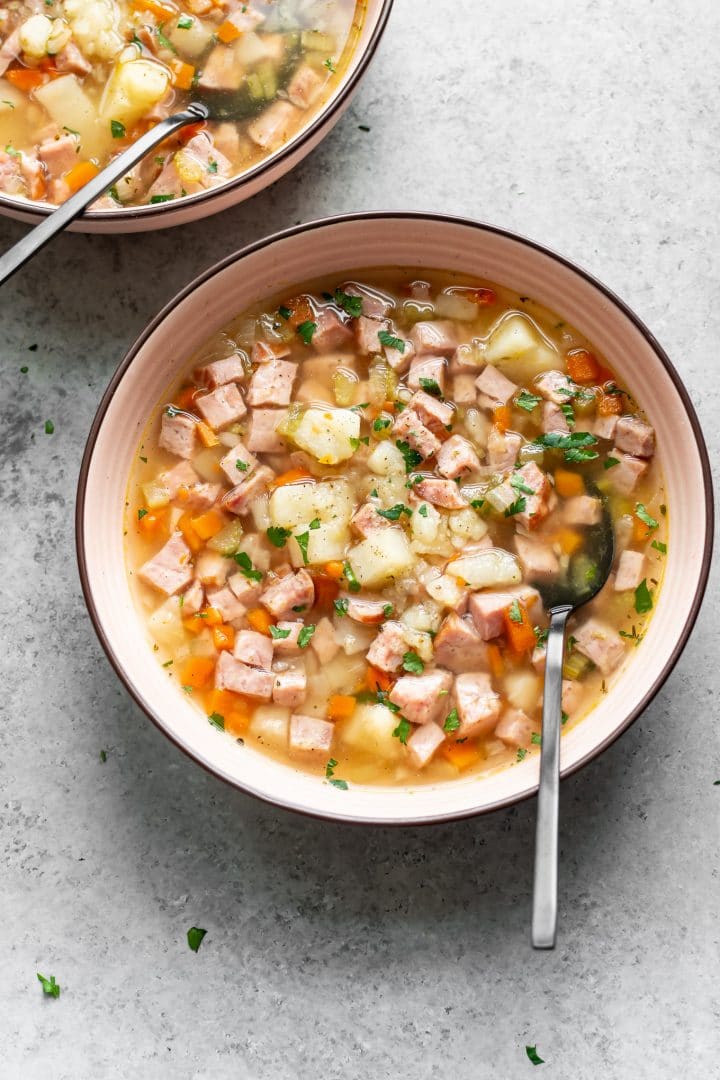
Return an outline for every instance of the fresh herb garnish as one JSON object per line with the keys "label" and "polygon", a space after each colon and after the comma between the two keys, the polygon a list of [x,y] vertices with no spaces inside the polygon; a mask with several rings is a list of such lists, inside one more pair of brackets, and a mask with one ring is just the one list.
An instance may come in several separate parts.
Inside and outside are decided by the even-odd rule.
{"label": "fresh herb garnish", "polygon": [[568,714],[564,711],[561,711],[561,723],[562,725],[566,724],[569,718]]}
{"label": "fresh herb garnish", "polygon": [[381,510],[379,509],[376,511],[379,516],[391,521],[398,521],[403,513],[409,517],[412,516],[412,510],[403,504],[397,503],[392,508],[385,510]]}
{"label": "fresh herb garnish", "polygon": [[291,534],[291,530],[284,527],[276,526],[271,526],[266,529],[266,534],[270,542],[277,548],[283,548],[285,545],[287,540]]}
{"label": "fresh herb garnish", "polygon": [[338,764],[337,759],[331,758],[326,765],[325,774],[331,785],[341,790],[348,790],[348,785],[346,781],[338,778],[334,778],[334,771]]}
{"label": "fresh herb garnish", "polygon": [[511,604],[509,610],[509,617],[512,622],[517,623],[523,623],[523,618],[518,599],[514,599]]}
{"label": "fresh herb garnish", "polygon": [[525,497],[521,495],[518,499],[513,502],[510,506],[505,509],[504,514],[505,517],[510,517],[525,511],[527,506],[527,502]]}
{"label": "fresh herb garnish", "polygon": [[[163,669],[173,665],[173,660],[171,659],[162,664]],[[182,598],[183,597],[179,598],[182,599]]]}
{"label": "fresh herb garnish", "polygon": [[392,733],[393,737],[398,738],[402,745],[407,745],[407,740],[411,730],[411,726],[409,721],[403,717],[400,719],[398,724]]}
{"label": "fresh herb garnish", "polygon": [[308,565],[308,555],[307,555],[309,539],[309,530],[299,534],[295,534],[295,538],[302,554],[304,564]]}
{"label": "fresh herb garnish", "polygon": [[334,293],[334,302],[349,315],[354,318],[360,317],[363,312],[363,303],[361,297],[349,294],[338,288]]}
{"label": "fresh herb garnish", "polygon": [[457,709],[453,708],[446,718],[443,725],[443,731],[448,734],[459,729],[460,725],[460,720],[458,714]]}
{"label": "fresh herb garnish", "polygon": [[533,1065],[539,1065],[544,1063],[544,1059],[540,1058],[537,1052],[535,1044],[532,1046],[526,1045],[525,1049],[527,1056]]}
{"label": "fresh herb garnish", "polygon": [[531,735],[531,743],[535,745],[541,745],[542,739],[540,733],[533,732]]}
{"label": "fresh herb garnish", "polygon": [[139,508],[137,512],[137,516],[138,520],[142,520],[148,513],[148,510],[144,508]]}
{"label": "fresh herb garnish", "polygon": [[598,452],[587,448],[596,445],[597,441],[596,437],[588,432],[574,432],[568,433],[550,432],[537,436],[531,445],[546,449],[556,449],[564,451],[565,460],[572,462],[582,462],[592,460],[599,456]]}
{"label": "fresh herb garnish", "polygon": [[314,334],[317,328],[317,323],[311,320],[308,320],[301,323],[297,328],[297,332],[303,341],[305,345],[310,345]]}
{"label": "fresh herb garnish", "polygon": [[107,759],[107,751],[103,749],[101,749],[99,754],[99,758],[101,762],[102,763],[106,763]]}
{"label": "fresh herb garnish", "polygon": [[126,129],[124,124],[117,120],[111,120],[110,122],[111,134],[114,139],[124,138],[126,134]]}
{"label": "fresh herb garnish", "polygon": [[257,582],[261,581],[263,576],[262,572],[253,568],[252,562],[248,554],[244,552],[238,552],[233,555],[234,560],[240,568],[240,572],[249,580]]}
{"label": "fresh herb garnish", "polygon": [[26,374],[28,373],[29,369],[30,368],[26,365],[22,365],[19,369],[21,373]]}
{"label": "fresh herb garnish", "polygon": [[192,28],[194,21],[190,16],[184,14],[181,15],[176,24],[178,29],[188,29]]}
{"label": "fresh herb garnish", "polygon": [[655,529],[659,527],[659,522],[649,514],[644,504],[638,502],[635,506],[635,515],[650,529]]}
{"label": "fresh herb garnish", "polygon": [[651,547],[659,552],[659,553],[664,555],[667,554],[667,545],[663,542],[652,540]]}
{"label": "fresh herb garnish", "polygon": [[390,426],[392,422],[390,418],[379,417],[374,420],[373,425],[373,431],[378,432],[384,430]]}
{"label": "fresh herb garnish", "polygon": [[604,469],[608,470],[620,464],[620,460],[612,456],[608,456],[603,464]]}
{"label": "fresh herb garnish", "polygon": [[306,610],[307,606],[308,605],[302,604],[304,605],[296,605],[292,607],[292,611],[298,613],[300,613]]}
{"label": "fresh herb garnish", "polygon": [[278,309],[278,313],[285,321],[289,320],[291,316],[291,310],[284,306],[280,306]]}
{"label": "fresh herb garnish", "polygon": [[162,203],[173,200],[175,197],[175,195],[171,193],[169,194],[155,194],[150,197],[150,203],[153,204]]}
{"label": "fresh herb garnish", "polygon": [[575,414],[571,405],[567,403],[565,404],[561,404],[560,408],[563,415],[569,428],[572,429],[575,427]]}
{"label": "fresh herb garnish", "polygon": [[518,748],[517,753],[516,760],[519,762],[523,761],[527,754],[527,749],[520,747],[522,748]]}
{"label": "fresh herb garnish", "polygon": [[485,504],[485,499],[479,499],[471,500],[470,505],[472,508],[479,511]]}
{"label": "fresh herb garnish", "polygon": [[159,27],[156,30],[156,36],[161,47],[167,49],[177,55],[177,50],[171,41],[166,36]]}
{"label": "fresh herb garnish", "polygon": [[270,635],[273,640],[283,640],[289,638],[291,630],[287,629],[282,629],[275,625],[270,625],[269,627]]}
{"label": "fresh herb garnish", "polygon": [[207,932],[205,929],[197,927],[191,927],[187,932],[187,940],[189,948],[196,954]]}
{"label": "fresh herb garnish", "polygon": [[220,730],[224,730],[225,724],[225,720],[223,715],[216,712],[214,712],[208,715],[208,719],[211,724]]}
{"label": "fresh herb garnish", "polygon": [[333,601],[333,607],[338,616],[344,616],[348,613],[349,602],[347,598],[340,598]]}
{"label": "fresh herb garnish", "polygon": [[323,66],[327,69],[333,74],[336,74],[336,69],[330,57],[324,60]]}
{"label": "fresh herb garnish", "polygon": [[406,473],[410,473],[412,469],[422,462],[422,455],[416,450],[410,447],[406,441],[402,440],[397,440],[395,444],[402,454],[405,463]]}
{"label": "fresh herb garnish", "polygon": [[635,609],[638,614],[644,614],[652,610],[653,606],[652,596],[648,588],[646,579],[644,579],[638,586],[635,591]]}
{"label": "fresh herb garnish", "polygon": [[424,377],[419,377],[419,386],[427,393],[433,396],[442,397],[442,391],[438,383],[435,379]]}
{"label": "fresh herb garnish", "polygon": [[242,472],[246,472],[249,468],[248,463],[238,458],[235,463],[235,468]]}
{"label": "fresh herb garnish", "polygon": [[61,989],[60,985],[56,982],[55,977],[52,975],[48,978],[37,972],[37,978],[41,984],[44,994],[57,999],[60,995]]}
{"label": "fresh herb garnish", "polygon": [[411,674],[421,674],[424,669],[424,664],[421,658],[413,651],[404,652],[402,664],[403,670]]}
{"label": "fresh herb garnish", "polygon": [[394,609],[392,603],[388,603],[383,606],[383,613],[386,619],[392,616]]}
{"label": "fresh herb garnish", "polygon": [[349,591],[355,593],[361,591],[361,586],[355,575],[349,562],[345,561],[343,569],[343,575],[347,583]]}
{"label": "fresh herb garnish", "polygon": [[525,390],[522,390],[515,401],[515,405],[527,412],[532,412],[540,402],[541,398]]}
{"label": "fresh herb garnish", "polygon": [[383,346],[395,349],[402,354],[404,353],[406,344],[404,340],[393,335],[389,332],[385,330],[378,331],[378,339]]}
{"label": "fresh herb garnish", "polygon": [[44,430],[46,435],[52,435],[55,429],[54,424],[52,420],[46,420],[44,426]]}
{"label": "fresh herb garnish", "polygon": [[528,485],[518,473],[514,473],[510,480],[510,484],[513,489],[525,495],[534,495],[535,493],[534,489]]}
{"label": "fresh herb garnish", "polygon": [[317,627],[313,624],[309,624],[302,629],[299,633],[297,641],[299,648],[303,649],[308,647]]}
{"label": "fresh herb garnish", "polygon": [[418,512],[421,516],[426,518],[428,515],[428,511],[427,504],[423,503],[418,509]]}

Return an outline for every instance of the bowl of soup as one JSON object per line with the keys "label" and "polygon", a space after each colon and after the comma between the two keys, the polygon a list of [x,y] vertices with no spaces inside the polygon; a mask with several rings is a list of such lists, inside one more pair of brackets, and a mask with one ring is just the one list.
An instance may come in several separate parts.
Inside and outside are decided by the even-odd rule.
{"label": "bowl of soup", "polygon": [[285,807],[351,822],[418,823],[452,819],[507,806],[537,790],[546,620],[537,585],[566,577],[590,583],[598,568],[587,538],[600,513],[609,512],[615,533],[615,565],[605,588],[570,621],[563,685],[562,771],[565,776],[596,756],[626,729],[662,685],[688,638],[704,592],[712,545],[712,496],[705,444],[687,392],[659,345],[623,302],[583,271],[539,245],[490,226],[441,216],[391,213],[348,216],[292,229],[229,257],[193,282],[160,313],[122,361],[94,420],[81,471],[76,515],[81,580],[93,624],[118,675],[153,722],[201,765],[237,787]]}
{"label": "bowl of soup", "polygon": [[392,0],[208,0],[50,0],[42,7],[25,1],[5,7],[0,18],[0,212],[33,223],[65,201],[105,165],[161,119],[197,100],[207,104],[212,120],[187,127],[154,150],[98,200],[73,227],[87,231],[136,231],[178,224],[214,213],[257,193],[298,163],[324,136],[341,115],[373,55],[389,15]]}

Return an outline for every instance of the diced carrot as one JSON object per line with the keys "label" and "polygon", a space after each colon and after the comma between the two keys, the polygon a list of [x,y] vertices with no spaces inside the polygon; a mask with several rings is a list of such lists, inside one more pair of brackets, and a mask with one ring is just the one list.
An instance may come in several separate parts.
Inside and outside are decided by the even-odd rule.
{"label": "diced carrot", "polygon": [[[192,519],[190,513],[184,513],[177,522],[177,528],[181,531],[186,543],[193,553],[199,552],[203,546],[203,541],[194,528]],[[182,498],[179,490],[178,495]]]}
{"label": "diced carrot", "polygon": [[214,688],[207,695],[205,701],[205,707],[208,714],[216,713],[224,717],[233,711],[243,711],[246,700],[243,696],[234,693],[230,691]]}
{"label": "diced carrot", "polygon": [[221,613],[217,608],[208,605],[201,611],[207,626],[216,626],[221,625],[223,621]]}
{"label": "diced carrot", "polygon": [[100,170],[92,161],[80,161],[69,170],[65,175],[63,179],[72,193],[76,192],[96,176]]}
{"label": "diced carrot", "polygon": [[34,69],[20,67],[9,69],[5,74],[5,79],[9,82],[17,89],[25,93],[29,93],[45,83],[48,79],[48,75],[39,69]]}
{"label": "diced carrot", "polygon": [[247,611],[246,616],[247,621],[252,629],[267,636],[270,636],[270,626],[275,624],[271,615],[264,608],[254,608]]}
{"label": "diced carrot", "polygon": [[365,675],[365,684],[368,689],[373,692],[379,690],[387,692],[392,686],[394,681],[389,674],[371,665],[370,664]]}
{"label": "diced carrot", "polygon": [[196,689],[202,689],[208,682],[215,668],[215,659],[207,657],[189,657],[182,666],[180,672],[180,679],[183,686],[190,686]]}
{"label": "diced carrot", "polygon": [[338,582],[329,577],[321,575],[312,575],[313,582],[315,587],[315,602],[313,606],[317,608],[329,608],[338,595],[339,591],[339,586]]}
{"label": "diced carrot", "polygon": [[242,36],[242,31],[230,20],[225,20],[220,26],[216,32],[217,39],[225,44],[230,44]]}
{"label": "diced carrot", "polygon": [[329,698],[327,709],[327,716],[330,721],[339,721],[347,719],[352,715],[356,706],[356,698],[350,695],[336,694]]}
{"label": "diced carrot", "polygon": [[274,480],[269,485],[272,490],[299,481],[312,479],[311,474],[304,469],[297,467],[289,470],[276,476]]}
{"label": "diced carrot", "polygon": [[[506,637],[510,648],[517,656],[534,649],[536,642],[535,634],[525,606],[522,602],[518,600],[509,605],[503,613]],[[520,619],[516,621],[519,613]]]}
{"label": "diced carrot", "polygon": [[596,383],[600,373],[600,367],[596,358],[592,353],[584,349],[580,349],[568,354],[566,359],[567,369],[571,379],[578,383]]}
{"label": "diced carrot", "polygon": [[178,395],[174,403],[179,409],[186,411],[192,411],[195,397],[198,392],[197,388],[193,386],[187,386],[182,389]]}
{"label": "diced carrot", "polygon": [[162,21],[170,19],[178,14],[178,8],[173,4],[164,2],[164,0],[131,0],[131,6],[138,11],[147,11],[156,16]]}
{"label": "diced carrot", "polygon": [[315,315],[312,305],[308,296],[301,295],[287,301],[284,307],[291,312],[287,321],[291,327],[296,328],[304,322],[313,320]]}
{"label": "diced carrot", "polygon": [[623,412],[623,405],[621,395],[603,392],[598,395],[597,402],[597,413],[602,416],[619,415]]}
{"label": "diced carrot", "polygon": [[440,749],[440,754],[448,761],[461,771],[465,770],[480,761],[483,756],[476,744],[469,742],[462,743],[454,742],[443,744]]}
{"label": "diced carrot", "polygon": [[579,473],[569,470],[557,468],[554,475],[555,481],[555,489],[558,495],[564,498],[568,498],[585,494],[585,484],[583,478]]}
{"label": "diced carrot", "polygon": [[176,58],[171,65],[174,76],[173,82],[176,88],[183,90],[189,90],[192,86],[195,73],[195,67]]}
{"label": "diced carrot", "polygon": [[326,575],[334,580],[339,580],[343,577],[344,571],[344,564],[340,561],[330,561],[325,564],[323,568]]}
{"label": "diced carrot", "polygon": [[652,528],[645,523],[637,515],[633,515],[633,542],[640,543],[648,539],[652,532]]}
{"label": "diced carrot", "polygon": [[583,546],[583,537],[581,533],[576,530],[566,527],[561,527],[557,532],[553,538],[560,547],[563,554],[571,556]]}
{"label": "diced carrot", "polygon": [[235,632],[233,627],[228,624],[222,623],[212,628],[213,643],[218,651],[230,650],[234,649]]}
{"label": "diced carrot", "polygon": [[184,502],[188,500],[190,493],[189,489],[187,485],[181,484],[178,488],[176,495],[176,499],[181,502]]}
{"label": "diced carrot", "polygon": [[195,532],[203,541],[207,541],[217,534],[226,525],[226,520],[222,514],[216,510],[211,509],[199,516],[192,518],[190,524]]}
{"label": "diced carrot", "polygon": [[494,290],[486,288],[480,288],[472,290],[474,302],[480,306],[489,306],[493,304],[497,301],[497,295]]}
{"label": "diced carrot", "polygon": [[211,628],[222,624],[222,617],[218,609],[208,606],[201,611],[194,614],[183,620],[183,625],[191,632],[197,634],[207,627]]}
{"label": "diced carrot", "polygon": [[499,647],[496,643],[490,642],[487,647],[488,660],[491,672],[494,678],[499,680],[504,675],[504,663],[501,651]]}
{"label": "diced carrot", "polygon": [[157,510],[149,511],[138,518],[138,527],[141,533],[147,537],[153,537],[167,527],[167,511],[164,509]]}
{"label": "diced carrot", "polygon": [[493,421],[498,430],[501,434],[505,434],[510,426],[511,420],[511,415],[509,407],[504,405],[497,405],[493,411]]}
{"label": "diced carrot", "polygon": [[211,428],[205,422],[199,421],[197,424],[197,430],[201,441],[205,447],[211,448],[219,444],[219,440]]}
{"label": "diced carrot", "polygon": [[248,707],[247,709],[234,709],[224,714],[224,731],[235,737],[241,736],[246,730],[250,720],[251,714]]}
{"label": "diced carrot", "polygon": [[394,400],[387,399],[383,404],[382,411],[388,412],[392,414],[394,412],[395,404]]}

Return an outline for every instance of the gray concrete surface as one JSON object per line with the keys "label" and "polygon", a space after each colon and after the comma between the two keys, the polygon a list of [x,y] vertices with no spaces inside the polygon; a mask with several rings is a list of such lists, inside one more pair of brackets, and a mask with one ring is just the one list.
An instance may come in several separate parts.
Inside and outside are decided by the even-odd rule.
{"label": "gray concrete surface", "polygon": [[[88,623],[78,583],[73,550],[74,489],[83,444],[101,392],[123,352],[149,318],[191,276],[231,250],[282,226],[339,211],[369,208],[432,208],[476,216],[536,237],[588,267],[628,300],[659,336],[691,389],[717,460],[719,441],[718,109],[716,53],[720,22],[717,0],[553,0],[484,0],[398,0],[381,50],[349,113],[309,161],[254,201],[194,227],[139,238],[64,237],[6,288],[2,295],[3,693],[0,762],[2,801],[0,1020],[2,1080],[289,1078],[515,1080],[534,1072],[523,1047],[535,1043],[546,1062],[537,1072],[561,1080],[707,1078],[719,1075],[717,872],[719,787],[717,574],[688,648],[664,689],[632,730],[597,762],[563,785],[561,934],[555,953],[536,955],[527,947],[534,806],[433,830],[359,831],[306,821],[250,800],[203,773],[163,739],[122,692]],[[43,999],[35,973],[54,974],[64,990],[58,1000]],[[197,956],[188,950],[184,933],[194,923],[209,931]],[[1,221],[2,246],[22,236],[22,225]]]}

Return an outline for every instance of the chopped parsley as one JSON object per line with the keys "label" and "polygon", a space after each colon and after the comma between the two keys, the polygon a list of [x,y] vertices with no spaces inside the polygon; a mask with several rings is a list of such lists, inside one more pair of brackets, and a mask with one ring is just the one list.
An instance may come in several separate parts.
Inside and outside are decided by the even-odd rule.
{"label": "chopped parsley", "polygon": [[412,510],[403,504],[399,503],[387,510],[381,510],[379,509],[376,511],[378,515],[386,519],[394,522],[399,520],[402,514],[406,514],[409,518],[412,514]]}
{"label": "chopped parsley", "polygon": [[485,504],[485,499],[480,498],[480,499],[471,500],[470,506],[474,509],[478,511],[482,509]]}
{"label": "chopped parsley", "polygon": [[390,418],[379,417],[374,420],[373,425],[373,429],[376,433],[384,430],[391,425],[392,422]]}
{"label": "chopped parsley", "polygon": [[291,316],[291,310],[284,306],[280,306],[278,309],[278,313],[285,321],[289,320]]}
{"label": "chopped parsley", "polygon": [[208,719],[211,724],[220,730],[224,730],[225,724],[225,720],[223,715],[216,712],[214,712],[208,715]]}
{"label": "chopped parsley", "polygon": [[604,469],[608,470],[620,464],[620,460],[612,456],[608,456],[603,464]]}
{"label": "chopped parsley", "polygon": [[400,719],[398,724],[391,734],[398,739],[403,745],[407,745],[407,741],[411,728],[410,722],[404,717]]}
{"label": "chopped parsley", "polygon": [[308,647],[317,627],[313,624],[308,625],[303,627],[298,636],[297,642],[300,649]]}
{"label": "chopped parsley", "polygon": [[540,402],[542,398],[525,390],[522,390],[516,399],[515,404],[518,408],[522,409],[527,412],[532,412]]}
{"label": "chopped parsley", "polygon": [[239,567],[242,574],[249,580],[257,582],[261,581],[263,576],[262,572],[253,568],[252,562],[248,554],[244,552],[237,552],[232,557]]}
{"label": "chopped parsley", "polygon": [[319,518],[314,518],[309,524],[308,528],[313,531],[318,529],[322,526]]}
{"label": "chopped parsley", "polygon": [[635,591],[635,609],[638,614],[644,614],[652,610],[653,606],[652,596],[648,588],[646,579],[644,579],[638,586]]}
{"label": "chopped parsley", "polygon": [[194,21],[190,16],[184,14],[181,15],[176,24],[178,29],[188,29],[192,28]]}
{"label": "chopped parsley", "polygon": [[405,463],[406,473],[410,473],[413,468],[421,463],[423,459],[421,454],[416,450],[410,447],[406,441],[402,440],[397,440],[395,444],[402,454]]}
{"label": "chopped parsley", "polygon": [[46,420],[44,426],[45,434],[50,435],[54,433],[55,429],[54,424],[52,420]]}
{"label": "chopped parsley", "polygon": [[308,320],[301,323],[297,328],[297,332],[303,341],[305,345],[310,345],[313,337],[317,328],[317,323],[311,320]]}
{"label": "chopped parsley", "polygon": [[29,369],[30,368],[26,365],[22,365],[19,369],[21,373],[26,374],[28,373]]}
{"label": "chopped parsley", "polygon": [[355,593],[361,591],[361,586],[355,575],[349,562],[344,562],[343,574],[348,586],[349,591]]}
{"label": "chopped parsley", "polygon": [[443,725],[443,731],[447,734],[451,733],[459,729],[460,725],[460,720],[458,714],[457,709],[453,708],[446,718]]}
{"label": "chopped parsley", "polygon": [[287,639],[290,635],[290,629],[282,629],[275,625],[270,625],[269,629],[271,638],[274,640],[282,640]]}
{"label": "chopped parsley", "polygon": [[[565,725],[569,719],[567,712],[563,711],[561,711],[561,725]],[[603,692],[605,692],[604,689]]]}
{"label": "chopped parsley", "polygon": [[189,948],[196,954],[207,932],[205,929],[192,926],[187,932],[187,940]]}
{"label": "chopped parsley", "polygon": [[144,508],[139,508],[137,512],[137,516],[138,520],[142,520],[148,513],[148,510]]}
{"label": "chopped parsley", "polygon": [[569,428],[572,429],[575,427],[575,415],[571,404],[566,403],[559,406]]}
{"label": "chopped parsley", "polygon": [[299,613],[300,613],[306,610],[307,606],[308,605],[302,604],[304,605],[296,605],[292,607],[292,611]]}
{"label": "chopped parsley", "polygon": [[238,458],[235,463],[235,468],[242,472],[246,472],[249,467],[248,463]]}
{"label": "chopped parsley", "polygon": [[383,613],[386,619],[392,616],[394,608],[392,603],[388,603],[383,606]]}
{"label": "chopped parsley", "polygon": [[330,778],[329,781],[332,786],[341,790],[348,790],[348,784],[345,780],[338,778]]}
{"label": "chopped parsley", "polygon": [[358,124],[358,129],[364,132],[370,132],[371,130],[370,126],[362,124],[360,124],[359,126]]}
{"label": "chopped parsley", "polygon": [[546,644],[549,633],[549,628],[542,628],[538,626],[534,626],[534,631],[536,638],[536,642],[539,647]]}
{"label": "chopped parsley", "polygon": [[659,527],[659,522],[650,515],[643,503],[638,502],[635,506],[635,514],[641,522],[642,522],[650,529],[655,529]]}
{"label": "chopped parsley", "polygon": [[525,1049],[527,1056],[533,1065],[539,1065],[544,1063],[544,1059],[540,1058],[537,1052],[535,1044],[532,1046],[526,1045]]}
{"label": "chopped parsley", "polygon": [[361,297],[346,293],[340,289],[336,289],[333,297],[335,304],[343,310],[349,315],[354,318],[360,317],[363,312],[363,303]]}
{"label": "chopped parsley", "polygon": [[107,751],[103,749],[100,750],[99,757],[99,758],[102,764],[106,763],[107,759]]}
{"label": "chopped parsley", "polygon": [[117,120],[111,120],[110,125],[112,137],[115,139],[124,138],[126,134],[126,129],[124,124]]}
{"label": "chopped parsley", "polygon": [[518,599],[514,599],[511,604],[509,610],[509,617],[512,622],[517,623],[523,623],[523,617]]}
{"label": "chopped parsley", "polygon": [[44,994],[57,999],[60,995],[61,989],[60,985],[56,982],[55,978],[52,974],[48,979],[40,973],[36,973],[38,979],[41,984]]}
{"label": "chopped parsley", "polygon": [[424,377],[419,377],[419,386],[427,393],[433,396],[442,397],[442,391],[438,383],[435,379]]}
{"label": "chopped parsley", "polygon": [[325,774],[331,785],[341,790],[348,790],[348,783],[344,780],[334,777],[334,771],[338,764],[337,760],[333,758],[330,758],[326,765]]}
{"label": "chopped parsley", "polygon": [[277,548],[283,548],[285,545],[287,540],[291,534],[291,530],[280,526],[271,526],[266,529],[266,534],[270,542]]}
{"label": "chopped parsley", "polygon": [[162,203],[173,200],[175,197],[175,195],[171,193],[169,194],[155,194],[150,197],[150,203],[153,204]]}
{"label": "chopped parsley", "polygon": [[418,509],[418,513],[423,517],[428,517],[428,509],[427,504],[423,503]]}
{"label": "chopped parsley", "polygon": [[402,664],[403,670],[411,674],[421,674],[424,670],[424,664],[421,658],[412,650],[405,653],[404,652]]}
{"label": "chopped parsley", "polygon": [[378,331],[378,339],[381,344],[389,348],[395,349],[402,354],[404,353],[406,344],[404,340],[393,335],[385,330]]}
{"label": "chopped parsley", "polygon": [[521,495],[518,499],[513,502],[510,506],[505,509],[504,514],[505,517],[510,517],[525,511],[527,506],[527,502],[525,497]]}
{"label": "chopped parsley", "polygon": [[166,36],[159,27],[156,30],[156,36],[161,47],[167,49],[177,55],[177,50],[171,41]]}
{"label": "chopped parsley", "polygon": [[556,449],[564,451],[565,460],[571,462],[582,462],[596,459],[599,455],[597,451],[589,449],[597,443],[596,437],[588,432],[574,432],[568,433],[550,432],[537,436],[531,445],[545,449]]}
{"label": "chopped parsley", "polygon": [[307,555],[309,539],[309,530],[299,534],[295,534],[295,538],[302,553],[304,565],[308,565],[308,555]]}
{"label": "chopped parsley", "polygon": [[165,668],[169,667],[173,665],[173,660],[171,659],[162,664],[162,667]]}
{"label": "chopped parsley", "polygon": [[510,480],[511,487],[518,492],[527,495],[534,495],[535,493],[534,489],[528,485],[518,473],[514,473]]}
{"label": "chopped parsley", "polygon": [[527,749],[520,747],[522,748],[518,748],[516,760],[519,762],[523,761],[527,754]]}
{"label": "chopped parsley", "polygon": [[651,547],[656,550],[663,555],[667,554],[667,545],[661,541],[653,540],[651,544]]}
{"label": "chopped parsley", "polygon": [[341,598],[333,600],[333,607],[338,616],[342,617],[346,615],[348,611],[349,602],[347,598]]}
{"label": "chopped parsley", "polygon": [[323,66],[327,69],[333,74],[336,74],[336,69],[330,57],[324,60]]}
{"label": "chopped parsley", "polygon": [[531,735],[531,743],[535,745],[541,745],[542,741],[541,734],[534,732]]}

